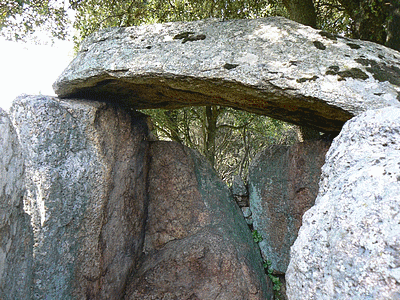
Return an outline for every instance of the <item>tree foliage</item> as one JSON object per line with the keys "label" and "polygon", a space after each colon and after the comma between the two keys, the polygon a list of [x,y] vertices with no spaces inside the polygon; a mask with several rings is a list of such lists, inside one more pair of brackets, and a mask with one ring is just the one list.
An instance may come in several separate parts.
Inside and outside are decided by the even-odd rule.
{"label": "tree foliage", "polygon": [[64,6],[64,2],[57,2],[46,0],[18,0],[14,1],[10,0],[2,0],[0,3],[0,31],[2,35],[11,40],[19,40],[24,39],[29,35],[34,33],[39,28],[49,33],[54,37],[60,39],[64,39],[67,35],[67,29],[68,17]]}
{"label": "tree foliage", "polygon": [[393,24],[393,20],[399,25],[398,21],[394,20],[396,15],[396,9],[398,16],[399,0],[331,0],[329,1],[325,0],[326,8],[334,10],[342,13],[336,15],[351,21],[347,23],[347,36],[354,38],[372,41],[380,44],[384,44],[395,49],[400,50],[400,44],[395,45],[393,42],[390,42],[391,37],[395,28],[391,28],[388,24]]}
{"label": "tree foliage", "polygon": [[77,13],[74,25],[79,34],[78,43],[84,38],[92,32],[102,28],[118,26],[124,26],[122,27],[137,25],[144,23],[160,23],[176,21],[193,21],[212,17],[217,18],[229,19],[265,17],[266,16],[279,13],[279,6],[277,1],[259,0],[207,0],[203,1],[193,0],[124,0],[117,1],[101,0],[75,0],[71,6]]}
{"label": "tree foliage", "polygon": [[302,24],[307,25],[312,27],[316,27],[317,23],[317,18],[314,4],[313,0],[283,0],[283,3],[287,10],[291,19]]}
{"label": "tree foliage", "polygon": [[211,17],[228,19],[241,18],[254,18],[275,15],[285,16],[301,23],[350,37],[364,39],[383,44],[400,51],[400,0],[205,0],[201,1],[195,0],[63,0],[15,0],[2,0],[0,4],[0,32],[10,39],[21,39],[34,32],[37,28],[41,28],[58,38],[65,38],[68,30],[68,20],[67,9],[72,12],[75,17],[73,23],[75,38],[77,44],[90,33],[102,28],[117,26],[131,26],[146,23],[177,21],[192,21]]}
{"label": "tree foliage", "polygon": [[290,144],[296,140],[296,134],[294,126],[267,117],[225,107],[215,106],[206,106],[202,107],[190,107],[173,110],[164,110],[156,109],[142,111],[151,116],[154,126],[154,133],[160,139],[173,140],[199,151],[210,161],[223,180],[228,181],[235,175],[246,176],[251,159],[256,155],[259,150],[268,145],[275,144]]}

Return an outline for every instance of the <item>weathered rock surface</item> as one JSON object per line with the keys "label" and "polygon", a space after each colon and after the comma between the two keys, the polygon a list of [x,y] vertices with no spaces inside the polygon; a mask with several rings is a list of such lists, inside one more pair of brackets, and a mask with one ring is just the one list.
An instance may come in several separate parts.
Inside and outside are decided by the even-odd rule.
{"label": "weathered rock surface", "polygon": [[367,112],[347,122],[327,153],[325,166],[323,166],[319,192],[315,206],[305,213],[298,238],[291,249],[291,259],[286,275],[289,299],[400,299],[400,108],[386,108]]}
{"label": "weathered rock surface", "polygon": [[243,180],[240,175],[234,175],[232,181],[232,188],[231,186],[232,193],[233,195],[244,196],[248,196],[248,191],[246,186]]}
{"label": "weathered rock surface", "polygon": [[325,160],[325,155],[330,145],[329,141],[315,140],[296,144],[292,146],[277,145],[268,147],[257,155],[253,160],[249,169],[249,177],[248,181],[250,197],[250,208],[252,212],[253,226],[264,239],[259,243],[264,258],[271,261],[273,269],[280,273],[285,273],[290,259],[290,249],[296,238],[301,225],[304,212],[313,206],[318,192],[318,186],[322,166]]}
{"label": "weathered rock surface", "polygon": [[53,85],[59,97],[75,97],[119,101],[135,108],[177,108],[185,106],[218,104],[264,114],[275,118],[324,131],[339,132],[345,121],[366,110],[392,105],[399,106],[400,94],[400,53],[373,43],[336,36],[304,26],[280,17],[262,19],[222,21],[211,19],[194,22],[157,24],[125,28],[115,28],[103,30],[92,35],[84,41],[77,56]]}
{"label": "weathered rock surface", "polygon": [[249,207],[249,196],[247,188],[243,180],[240,175],[234,175],[233,178],[232,182],[231,191],[235,200],[239,206],[240,207]]}
{"label": "weathered rock surface", "polygon": [[151,161],[149,175],[149,204],[145,240],[145,256],[138,271],[134,276],[127,290],[125,299],[266,299],[270,299],[272,293],[266,282],[266,278],[258,250],[251,238],[251,234],[227,187],[216,175],[206,161],[195,152],[176,143],[168,142],[155,142],[151,144]]}
{"label": "weathered rock surface", "polygon": [[24,178],[24,161],[16,132],[6,112],[0,108],[0,218],[0,299],[4,300],[23,299],[31,299],[32,273],[32,248],[33,234],[29,216],[23,210],[23,204],[22,199],[25,191]]}
{"label": "weathered rock surface", "polygon": [[24,201],[25,209],[31,216],[34,235],[33,254],[34,258],[33,271],[32,299],[121,299],[124,292],[126,282],[141,254],[144,240],[145,215],[147,203],[145,173],[146,175],[147,129],[144,118],[100,102],[76,101],[64,102],[52,97],[34,96],[27,96],[15,100],[11,110],[14,125],[17,130],[26,164],[27,191]]}
{"label": "weathered rock surface", "polygon": [[268,299],[272,296],[272,288],[267,282],[258,248],[253,241],[249,230],[229,190],[203,158],[195,152],[175,143],[165,142],[148,142],[147,116],[105,103],[75,100],[63,101],[53,97],[39,96],[24,96],[15,100],[10,112],[15,131],[6,114],[0,111],[1,147],[0,176],[0,299],[20,299]]}

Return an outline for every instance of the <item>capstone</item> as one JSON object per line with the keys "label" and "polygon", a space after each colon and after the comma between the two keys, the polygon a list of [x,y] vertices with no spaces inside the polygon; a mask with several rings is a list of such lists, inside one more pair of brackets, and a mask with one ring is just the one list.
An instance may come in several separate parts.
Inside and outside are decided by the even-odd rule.
{"label": "capstone", "polygon": [[196,105],[216,105],[227,106],[261,114],[324,132],[338,132],[347,120],[367,110],[390,106],[400,106],[400,54],[396,51],[370,42],[350,39],[331,35],[280,17],[225,21],[217,19],[136,26],[127,28],[110,28],[94,33],[84,41],[76,57],[60,76],[54,84],[54,90],[62,98],[78,98],[113,101],[135,108],[160,108],[171,109]]}

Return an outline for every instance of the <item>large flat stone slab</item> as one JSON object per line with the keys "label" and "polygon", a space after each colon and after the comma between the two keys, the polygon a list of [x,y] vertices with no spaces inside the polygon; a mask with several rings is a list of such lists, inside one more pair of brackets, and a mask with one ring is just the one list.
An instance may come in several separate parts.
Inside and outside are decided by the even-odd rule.
{"label": "large flat stone slab", "polygon": [[367,110],[393,105],[399,106],[400,92],[400,53],[377,44],[335,36],[279,17],[265,19],[224,21],[213,19],[183,23],[154,24],[127,28],[111,28],[94,33],[84,41],[78,54],[54,84],[55,93],[64,98],[76,97],[80,98],[122,102],[133,108],[176,108],[194,105],[223,105],[263,114],[300,125],[310,126],[323,131],[338,132],[348,119]]}

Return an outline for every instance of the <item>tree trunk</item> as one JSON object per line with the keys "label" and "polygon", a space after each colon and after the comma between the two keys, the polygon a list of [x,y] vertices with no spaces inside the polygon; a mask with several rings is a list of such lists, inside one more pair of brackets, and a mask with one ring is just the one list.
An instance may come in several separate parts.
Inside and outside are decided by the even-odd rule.
{"label": "tree trunk", "polygon": [[240,163],[239,169],[239,173],[238,175],[242,178],[244,178],[244,171],[247,165],[248,161],[248,157],[250,152],[250,148],[249,137],[247,132],[246,127],[244,127],[242,132],[244,151],[244,153]]}
{"label": "tree trunk", "polygon": [[177,143],[182,143],[182,141],[179,135],[177,116],[178,112],[174,110],[168,110],[170,111],[165,111],[166,121],[167,119],[167,123],[166,125],[170,132],[170,138],[173,140],[179,142]]}
{"label": "tree trunk", "polygon": [[217,106],[205,106],[205,144],[204,146],[205,152],[204,154],[213,167],[215,166],[215,156],[216,152],[215,145],[215,140],[217,132],[217,122],[220,111]]}
{"label": "tree trunk", "polygon": [[400,52],[400,1],[398,0],[391,0],[388,6],[389,13],[388,14],[388,20],[387,33],[386,46],[396,50]]}
{"label": "tree trunk", "polygon": [[400,23],[399,0],[338,0],[353,21],[352,38],[356,38],[370,41],[385,45],[391,48],[398,50],[400,49]]}
{"label": "tree trunk", "polygon": [[309,140],[315,140],[319,139],[320,135],[319,131],[316,130],[312,128],[303,126],[299,126],[297,131],[298,137],[299,142],[303,142]]}
{"label": "tree trunk", "polygon": [[312,0],[283,0],[284,5],[288,11],[290,16],[290,19],[299,23],[310,26],[316,28],[316,15],[315,8],[314,4]]}

